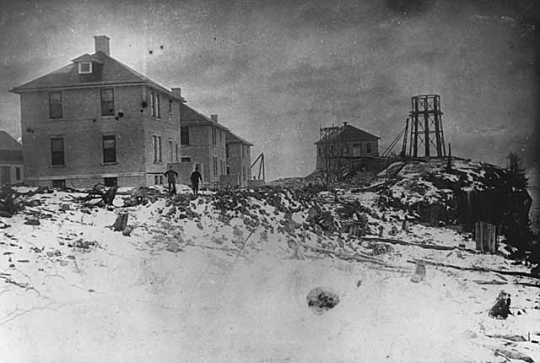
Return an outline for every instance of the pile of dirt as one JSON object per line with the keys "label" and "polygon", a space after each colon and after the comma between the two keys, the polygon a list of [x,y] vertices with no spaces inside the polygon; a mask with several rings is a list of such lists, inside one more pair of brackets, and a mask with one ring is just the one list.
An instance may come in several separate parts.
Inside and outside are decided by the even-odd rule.
{"label": "pile of dirt", "polygon": [[41,204],[40,200],[30,198],[38,194],[48,194],[54,192],[48,188],[44,187],[37,188],[23,193],[12,187],[6,186],[0,189],[0,217],[9,218],[25,209],[25,207],[34,207]]}
{"label": "pile of dirt", "polygon": [[149,203],[153,203],[159,199],[165,197],[169,195],[154,188],[142,186],[142,187],[132,189],[127,197],[123,198],[124,202],[124,206],[127,207],[139,205],[145,205]]}
{"label": "pile of dirt", "polygon": [[450,169],[444,159],[425,161],[411,161],[405,164],[393,178],[388,179],[385,186],[380,193],[382,206],[407,210],[417,214],[422,221],[437,225],[439,221],[448,224],[471,224],[479,220],[496,224],[504,224],[509,214],[518,219],[520,225],[526,225],[525,220],[529,212],[531,198],[525,189],[513,182],[513,175],[508,170],[489,164],[460,159],[453,160]]}
{"label": "pile of dirt", "polygon": [[475,223],[484,222],[499,226],[508,243],[516,247],[521,251],[528,249],[531,241],[531,235],[529,223],[529,212],[532,201],[522,178],[509,170],[490,164],[454,158],[449,166],[447,160],[437,159],[426,161],[414,160],[406,163],[386,181],[385,186],[379,192],[381,209],[389,208],[404,210],[416,216],[419,222],[427,223],[433,226],[448,225],[462,225],[465,231],[473,232]]}

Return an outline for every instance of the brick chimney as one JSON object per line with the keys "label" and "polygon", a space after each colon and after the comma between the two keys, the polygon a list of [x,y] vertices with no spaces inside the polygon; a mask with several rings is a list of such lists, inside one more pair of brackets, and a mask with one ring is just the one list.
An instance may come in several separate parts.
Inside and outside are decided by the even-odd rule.
{"label": "brick chimney", "polygon": [[214,114],[210,115],[212,121],[216,122],[217,124],[218,122],[218,116],[217,114]]}
{"label": "brick chimney", "polygon": [[181,94],[181,88],[171,88],[171,92],[176,96],[180,98],[182,97]]}
{"label": "brick chimney", "polygon": [[104,35],[99,35],[101,36],[94,36],[95,42],[95,52],[102,52],[109,56],[110,54],[110,48],[109,44],[110,38]]}

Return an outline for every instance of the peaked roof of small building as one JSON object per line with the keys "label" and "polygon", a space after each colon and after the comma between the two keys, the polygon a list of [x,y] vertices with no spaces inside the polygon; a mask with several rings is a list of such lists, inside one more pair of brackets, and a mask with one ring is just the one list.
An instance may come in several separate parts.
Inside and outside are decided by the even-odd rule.
{"label": "peaked roof of small building", "polygon": [[6,132],[7,131],[0,130],[0,150],[22,150],[22,145],[16,141],[13,137]]}
{"label": "peaked roof of small building", "polygon": [[229,131],[229,129],[223,125],[215,121],[208,117],[191,107],[181,102],[180,109],[180,118],[181,126],[210,126],[212,125],[222,129],[225,131]]}
{"label": "peaked roof of small building", "polygon": [[84,54],[84,55],[77,57],[71,61],[76,63],[79,62],[95,62],[99,64],[103,64],[103,62],[95,55]]}
{"label": "peaked roof of small building", "polygon": [[235,134],[230,131],[226,134],[226,143],[241,143],[249,146],[253,146],[253,144],[249,142]]}
{"label": "peaked roof of small building", "polygon": [[348,124],[338,127],[337,130],[328,135],[327,137],[316,142],[315,144],[322,144],[332,142],[343,142],[366,141],[375,141],[379,139],[379,137],[367,132]]}
{"label": "peaked roof of small building", "polygon": [[[88,86],[96,86],[126,84],[144,84],[160,90],[166,93],[170,97],[183,101],[183,98],[176,96],[169,90],[117,60],[102,52],[97,52],[91,55],[87,54],[82,55],[72,60],[72,63],[52,72],[12,89],[11,92],[18,93],[48,89],[54,89],[77,88]],[[101,73],[98,80],[82,81],[78,72],[77,62],[82,62],[84,61],[91,61],[100,65],[101,69]]]}

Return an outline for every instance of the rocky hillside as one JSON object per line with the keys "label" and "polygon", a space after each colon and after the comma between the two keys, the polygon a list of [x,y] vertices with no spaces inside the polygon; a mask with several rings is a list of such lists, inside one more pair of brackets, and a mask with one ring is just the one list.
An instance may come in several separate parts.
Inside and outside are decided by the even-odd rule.
{"label": "rocky hillside", "polygon": [[[420,223],[414,211],[386,206],[379,193],[340,189],[334,193],[304,189],[267,188],[258,191],[208,192],[194,199],[186,186],[177,196],[170,198],[159,188],[120,189],[111,207],[96,206],[86,192],[23,188],[4,190],[2,200],[15,213],[0,216],[0,277],[6,282],[1,292],[0,331],[8,361],[41,362],[118,362],[208,361],[243,362],[415,361],[504,362],[516,359],[538,362],[540,348],[538,279],[530,273],[530,267],[508,260],[504,243],[498,255],[477,254],[470,236],[445,227],[432,227]],[[502,289],[512,297],[505,320],[492,317],[492,308]]]}
{"label": "rocky hillside", "polygon": [[532,200],[522,181],[506,170],[489,164],[454,158],[449,166],[446,160],[416,161],[395,163],[379,175],[387,181],[381,185],[381,194],[386,205],[415,213],[420,220],[436,225],[463,225],[467,231],[472,231],[475,222],[482,221],[501,226],[502,232],[508,242],[521,249],[528,249],[531,241],[529,230],[529,216]]}

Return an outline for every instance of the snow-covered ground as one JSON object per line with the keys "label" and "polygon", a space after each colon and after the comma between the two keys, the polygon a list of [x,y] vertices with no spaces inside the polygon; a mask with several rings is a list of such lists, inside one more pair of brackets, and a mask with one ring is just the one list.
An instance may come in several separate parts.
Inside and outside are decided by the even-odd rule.
{"label": "snow-covered ground", "polygon": [[[6,282],[0,289],[0,362],[20,362],[477,362],[540,361],[540,288],[525,285],[536,283],[535,279],[494,272],[481,272],[438,266],[434,264],[528,272],[525,266],[515,265],[501,255],[475,254],[475,242],[450,229],[411,224],[408,232],[402,229],[403,212],[379,211],[376,193],[341,192],[337,203],[332,195],[318,195],[319,206],[337,219],[341,205],[358,201],[366,211],[369,235],[362,238],[339,231],[327,232],[308,222],[313,202],[299,200],[286,190],[259,197],[255,193],[242,195],[238,201],[226,195],[207,193],[192,200],[185,188],[183,194],[173,199],[161,195],[146,204],[123,208],[122,195],[116,197],[115,208],[89,208],[73,199],[87,194],[58,192],[26,196],[27,207],[11,218],[0,218],[0,277]],[[329,287],[339,294],[340,304],[320,315],[312,313],[305,298],[314,287]],[[501,289],[512,295],[511,316],[502,321],[487,315]],[[131,234],[125,235],[110,228],[119,213],[127,213]],[[426,275],[419,283],[412,282],[418,260],[426,261]],[[240,205],[235,214],[230,211],[230,205]],[[408,243],[396,245],[392,239]],[[20,188],[22,194],[33,190]]]}

